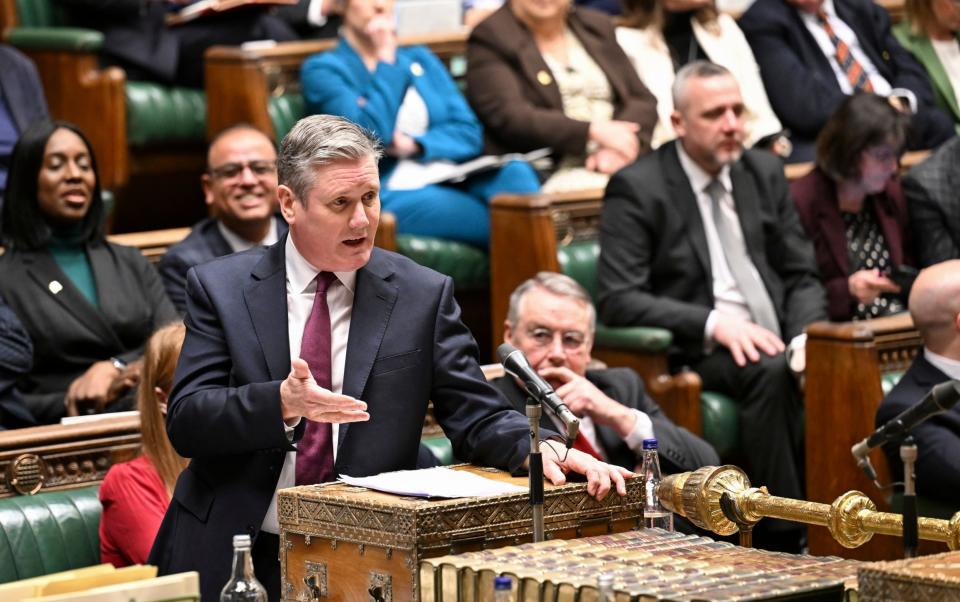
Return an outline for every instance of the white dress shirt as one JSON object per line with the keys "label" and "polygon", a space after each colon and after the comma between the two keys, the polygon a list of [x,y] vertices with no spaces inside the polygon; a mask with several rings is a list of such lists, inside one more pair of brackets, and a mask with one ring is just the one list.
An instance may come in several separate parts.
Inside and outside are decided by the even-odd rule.
{"label": "white dress shirt", "polygon": [[952,379],[960,379],[960,361],[937,354],[933,352],[928,348],[924,347],[923,351],[925,359],[934,366]]}
{"label": "white dress shirt", "polygon": [[271,246],[279,240],[277,221],[275,217],[271,217],[271,226],[263,240],[256,242],[252,242],[238,235],[228,228],[222,221],[218,220],[216,224],[219,231],[226,241],[231,249],[234,253],[245,251],[258,246]]}
{"label": "white dress shirt", "polygon": [[[313,266],[297,251],[292,236],[288,236],[285,245],[285,269],[286,275],[288,336],[291,361],[299,357],[303,331],[313,307],[316,290],[315,277],[321,271]],[[327,301],[331,322],[331,388],[334,393],[342,393],[343,380],[356,280],[356,271],[344,272],[335,272],[336,279],[331,284],[327,292]],[[296,451],[286,453],[276,490],[295,486]],[[276,491],[263,521],[262,530],[270,533],[279,534]],[[337,455],[338,425],[332,424],[332,434],[334,461]],[[293,426],[287,426],[288,436],[292,437]]]}
{"label": "white dress shirt", "polygon": [[[724,250],[715,226],[711,197],[704,191],[714,178],[693,161],[684,150],[681,143],[676,145],[681,166],[687,177],[697,202],[707,241],[710,259],[714,305],[705,325],[705,341],[712,342],[718,311],[751,322],[753,321],[749,307],[741,290],[727,263]],[[724,166],[717,177],[724,189],[724,193],[719,202],[721,209],[731,226],[732,234],[738,242],[742,243],[743,236],[732,193],[732,185],[729,166]],[[750,268],[760,280],[759,274],[751,262]]]}

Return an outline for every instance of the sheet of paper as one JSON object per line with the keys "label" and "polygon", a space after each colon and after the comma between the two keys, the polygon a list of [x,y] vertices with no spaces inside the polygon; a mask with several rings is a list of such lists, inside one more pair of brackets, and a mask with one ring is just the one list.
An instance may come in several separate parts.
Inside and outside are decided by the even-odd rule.
{"label": "sheet of paper", "polygon": [[464,471],[458,471],[443,467],[437,467],[428,469],[388,472],[369,477],[352,477],[340,474],[339,480],[348,484],[400,495],[423,497],[458,498],[469,497],[482,497],[520,493],[525,493],[527,488],[486,478]]}

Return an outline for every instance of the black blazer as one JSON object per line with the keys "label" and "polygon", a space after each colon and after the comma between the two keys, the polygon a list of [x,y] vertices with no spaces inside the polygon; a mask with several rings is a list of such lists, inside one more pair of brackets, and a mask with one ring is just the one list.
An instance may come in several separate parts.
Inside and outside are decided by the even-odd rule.
{"label": "black blazer", "polygon": [[0,297],[0,430],[7,428],[17,428],[37,425],[32,415],[26,408],[15,386],[17,380],[32,368],[32,343],[27,333],[12,310],[11,310]]}
{"label": "black blazer", "polygon": [[[930,497],[956,505],[960,504],[960,421],[960,406],[955,406],[950,410],[937,414],[914,428],[911,432],[916,440],[919,452],[915,468],[917,489],[918,494]],[[881,426],[921,400],[934,385],[947,381],[949,377],[930,363],[921,352],[894,388],[883,400],[877,412],[876,425]],[[884,449],[896,480],[902,480],[903,468],[899,455],[899,444],[888,444]]]}
{"label": "black blazer", "polygon": [[[658,441],[661,466],[664,475],[695,470],[703,466],[719,465],[720,459],[710,444],[671,421],[652,398],[646,394],[642,380],[636,372],[627,368],[614,368],[605,370],[588,370],[585,377],[606,395],[629,408],[638,410],[648,415],[653,424],[654,433]],[[642,459],[641,453],[632,451],[613,429],[606,426],[596,425],[597,436],[610,463],[634,470]],[[525,412],[526,395],[511,376],[502,376],[491,381],[504,395],[518,412]],[[541,419],[541,427],[545,429],[557,429],[545,411]]]}
{"label": "black blazer", "polygon": [[943,145],[922,163],[910,170],[903,180],[902,186],[907,202],[920,267],[925,267],[948,260],[960,258],[960,170],[960,137],[956,137]]}
{"label": "black blazer", "polygon": [[[168,296],[179,312],[184,313],[186,309],[186,274],[191,267],[234,252],[220,231],[215,218],[207,218],[197,223],[183,240],[170,247],[161,259],[157,267]],[[277,215],[276,219],[278,235],[284,235],[288,229],[287,222]]]}
{"label": "black blazer", "polygon": [[[813,158],[812,142],[844,97],[827,56],[823,53],[796,10],[784,0],[757,0],[738,21],[754,52],[771,104],[784,126],[791,130],[796,160],[809,160]],[[932,88],[924,68],[892,35],[887,11],[872,0],[834,0],[837,15],[854,31],[864,52],[880,73],[892,86],[911,90],[917,97],[918,113],[913,120],[916,135],[911,139],[911,148],[932,148],[954,134],[952,118],[935,106]]]}
{"label": "black blazer", "polygon": [[[293,448],[285,433],[280,411],[280,385],[290,372],[287,313],[284,235],[274,246],[226,256],[191,269],[188,275],[187,331],[176,373],[167,420],[168,435],[179,454],[193,459],[178,479],[173,498],[150,555],[150,563],[158,565],[162,574],[198,569],[204,599],[215,597],[229,577],[232,534],[247,533],[256,536],[272,499],[286,452]],[[478,350],[454,300],[452,280],[399,255],[375,248],[366,267],[358,269],[342,392],[368,402],[369,422],[340,425],[335,473],[362,476],[415,467],[428,400],[432,400],[436,418],[453,444],[456,457],[472,463],[515,470],[522,465],[529,449],[527,423],[484,378],[477,362]],[[294,432],[294,442],[302,436],[304,421]]]}
{"label": "black blazer", "polygon": [[179,318],[167,297],[157,273],[137,249],[104,242],[86,246],[96,286],[100,307],[94,307],[67,277],[47,250],[21,251],[8,249],[0,258],[0,292],[29,333],[34,345],[33,369],[18,385],[28,407],[40,423],[57,422],[65,413],[63,398],[71,382],[88,369],[91,364],[114,356],[131,362],[141,355],[143,345],[156,328]]}
{"label": "black blazer", "polygon": [[[676,147],[677,141],[672,141],[615,174],[607,186],[601,218],[600,235],[601,251],[598,264],[598,310],[602,322],[612,326],[655,326],[669,329],[674,334],[674,341],[687,358],[697,358],[703,351],[705,322],[714,305],[709,249],[695,195],[681,166]],[[750,256],[765,285],[779,317],[784,341],[802,332],[806,324],[826,318],[826,298],[816,270],[813,250],[801,227],[779,159],[765,151],[747,150],[730,171],[737,211]]]}

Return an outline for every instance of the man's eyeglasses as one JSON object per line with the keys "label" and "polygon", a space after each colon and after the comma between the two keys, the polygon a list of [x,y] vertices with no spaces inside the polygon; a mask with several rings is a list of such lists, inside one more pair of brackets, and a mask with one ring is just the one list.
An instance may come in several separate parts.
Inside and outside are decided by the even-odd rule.
{"label": "man's eyeglasses", "polygon": [[245,169],[249,168],[254,175],[260,177],[274,173],[276,170],[276,161],[268,160],[255,160],[243,163],[228,163],[215,167],[209,168],[208,172],[213,178],[225,180],[236,178],[242,174]]}
{"label": "man's eyeglasses", "polygon": [[577,351],[583,348],[586,342],[586,334],[578,331],[556,332],[550,329],[542,327],[534,327],[526,331],[527,336],[539,347],[545,347],[553,344],[557,334],[561,335],[561,344],[564,349],[568,351]]}

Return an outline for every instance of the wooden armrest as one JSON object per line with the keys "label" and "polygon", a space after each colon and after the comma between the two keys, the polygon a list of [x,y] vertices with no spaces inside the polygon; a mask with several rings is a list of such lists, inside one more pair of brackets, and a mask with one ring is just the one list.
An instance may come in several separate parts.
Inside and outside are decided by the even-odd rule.
{"label": "wooden armrest", "polygon": [[870,341],[878,339],[888,339],[900,337],[913,340],[918,337],[909,313],[905,312],[898,314],[874,319],[848,322],[816,322],[806,327],[806,332],[809,338],[823,339],[841,342]]}
{"label": "wooden armrest", "polygon": [[137,248],[153,263],[158,262],[168,248],[184,239],[191,232],[189,227],[178,228],[109,235],[108,240],[113,243]]}
{"label": "wooden armrest", "polygon": [[397,236],[396,215],[390,212],[381,212],[378,228],[375,237],[375,245],[382,249],[397,252]]}

